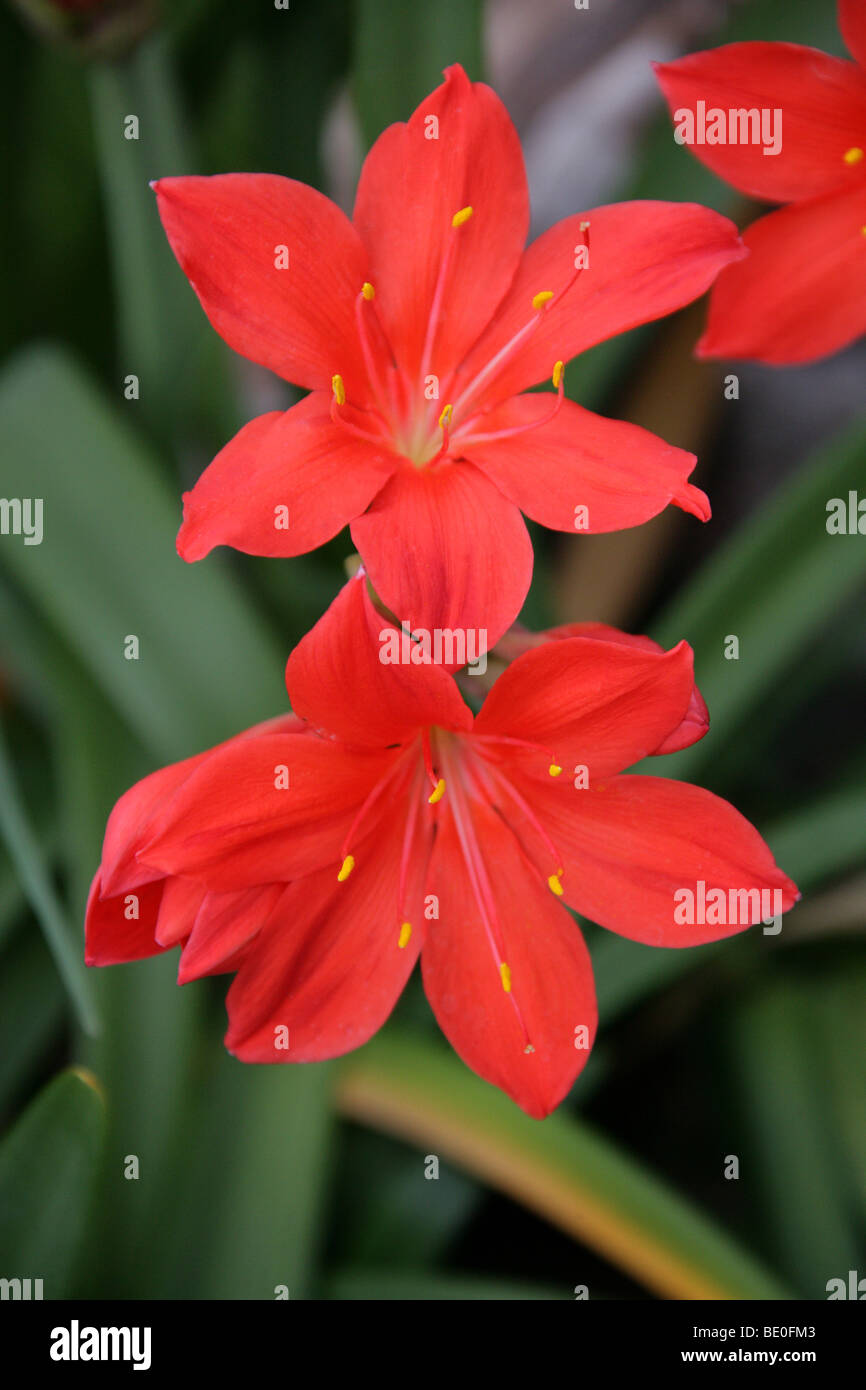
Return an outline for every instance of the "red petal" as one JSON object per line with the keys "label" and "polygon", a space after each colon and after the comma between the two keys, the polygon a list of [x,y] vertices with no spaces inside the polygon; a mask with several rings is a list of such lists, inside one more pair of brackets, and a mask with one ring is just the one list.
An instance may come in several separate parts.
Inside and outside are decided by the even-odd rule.
{"label": "red petal", "polygon": [[[854,65],[811,48],[782,42],[745,42],[689,55],[673,63],[656,65],[655,72],[676,122],[694,155],[728,183],[753,196],[781,202],[810,197],[855,181],[863,187],[863,167],[846,163],[843,157],[849,149],[862,146],[866,137],[866,79]],[[754,111],[768,124],[756,143],[749,139],[731,144],[697,143],[701,135],[713,134],[699,118],[690,132],[681,113],[690,112],[694,121],[699,100],[707,117],[712,110],[722,110],[728,135],[729,112]],[[774,121],[781,149],[775,154],[764,154],[764,142],[773,147]]]}
{"label": "red petal", "polygon": [[486,441],[483,437],[501,430],[525,427],[550,415],[555,397],[542,392],[512,398],[480,417],[469,429],[480,441],[460,440],[461,453],[478,465],[507,497],[536,522],[558,530],[592,532],[617,530],[644,523],[672,502],[706,521],[711,510],[705,494],[686,481],[696,462],[694,455],[669,445],[639,426],[598,416],[565,399],[555,417],[520,435]]}
{"label": "red petal", "polygon": [[[517,657],[496,681],[475,721],[475,735],[497,735],[530,741],[550,750],[564,769],[563,782],[571,781],[571,767],[587,766],[590,786],[653,753],[682,722],[690,702],[694,683],[692,651],[684,641],[663,655],[620,644],[579,637],[546,644]],[[539,774],[548,782],[547,767],[538,763]]]}
{"label": "red petal", "polygon": [[[539,638],[558,640],[580,636],[627,645],[641,650],[663,654],[665,649],[648,636],[630,634],[602,623],[586,622],[562,625],[539,634]],[[655,751],[656,755],[672,753],[690,746],[704,737],[709,728],[709,710],[696,684],[682,723],[671,733]]]}
{"label": "red petal", "polygon": [[866,68],[866,7],[861,0],[838,0],[837,16],[839,27],[846,45],[849,51],[862,68]]}
{"label": "red petal", "polygon": [[[460,66],[447,68],[444,82],[418,108],[407,124],[394,124],[379,137],[364,163],[353,218],[370,255],[370,276],[376,291],[376,306],[401,366],[414,380],[419,373],[436,286],[449,242],[452,248],[444,282],[444,307],[427,370],[443,378],[457,365],[487,323],[509,285],[517,267],[528,230],[529,198],[519,139],[502,102],[488,86],[470,81]],[[474,215],[455,229],[452,217],[470,205]]]}
{"label": "red petal", "polygon": [[662,778],[620,775],[603,787],[580,791],[550,783],[541,789],[533,783],[534,806],[566,862],[562,883],[568,905],[592,920],[631,939],[658,946],[691,946],[729,936],[762,919],[763,911],[747,911],[735,903],[734,923],[677,923],[678,889],[699,894],[698,881],[711,890],[769,890],[771,895],[765,900],[771,914],[774,909],[772,890],[779,890],[780,911],[789,909],[799,896],[795,885],[776,865],[772,854],[755,828],[729,803],[701,788]]}
{"label": "red petal", "polygon": [[[234,740],[207,756],[174,799],[160,833],[141,852],[141,860],[163,872],[199,877],[212,891],[235,891],[279,881],[283,882],[330,864],[336,879],[342,841],[367,793],[394,764],[395,753],[350,753],[335,743],[300,735],[273,735]],[[277,787],[286,767],[290,785]]]}
{"label": "red petal", "polygon": [[319,547],[365,510],[397,466],[397,458],[384,446],[376,446],[351,434],[330,419],[330,398],[316,391],[286,412],[272,412],[252,420],[221,450],[190,493],[184,494],[184,521],[178,536],[178,551],[187,562],[203,558],[215,545],[228,545],[249,554],[279,557],[295,556]]}
{"label": "red petal", "polygon": [[724,266],[744,255],[734,223],[699,205],[647,201],[610,205],[567,218],[545,232],[526,250],[512,286],[490,327],[469,354],[448,397],[455,407],[455,424],[459,424],[459,395],[486,365],[534,316],[532,298],[541,291],[559,292],[574,275],[575,248],[582,243],[581,222],[590,221],[590,263],[559,302],[546,309],[525,345],[475,400],[472,408],[504,399],[551,377],[556,361],[566,361],[599,342],[678,309],[704,293]]}
{"label": "red petal", "polygon": [[394,475],[365,514],[353,522],[351,531],[373,586],[389,609],[412,629],[471,632],[482,648],[491,647],[516,617],[527,594],[532,574],[532,545],[518,509],[471,464],[447,462],[427,470],[404,469]]}
{"label": "red petal", "polygon": [[[355,303],[368,273],[364,246],[345,214],[321,193],[293,180],[265,174],[228,174],[209,177],[166,178],[154,183],[159,210],[169,242],[214,328],[235,351],[304,387],[329,389],[333,373],[342,374],[350,400],[360,401],[366,390],[367,379],[355,319]],[[276,268],[280,247],[288,247],[289,268]]]}
{"label": "red petal", "polygon": [[141,864],[136,857],[138,851],[154,832],[154,824],[165,810],[175,792],[207,754],[205,752],[156,771],[135,784],[118,800],[109,816],[103,846],[101,868],[101,893],[107,897],[131,890],[161,875]]}
{"label": "red petal", "polygon": [[[439,919],[430,925],[421,960],[425,990],[441,1028],[465,1063],[490,1083],[507,1092],[531,1116],[543,1119],[563,1100],[586,1061],[595,1036],[597,1015],[591,960],[580,932],[521,854],[514,839],[497,815],[480,803],[474,803],[472,814],[493,892],[500,936],[501,958],[491,947],[450,811],[442,816],[431,862],[430,889],[439,899]],[[511,992],[504,990],[499,966],[504,962],[510,969]],[[581,1026],[587,1029],[587,1047],[577,1046]]]}
{"label": "red petal", "polygon": [[266,924],[285,890],[281,883],[237,893],[205,893],[200,903],[191,931],[182,951],[178,974],[178,984],[184,984],[193,979],[236,968],[232,963],[237,954]]}
{"label": "red petal", "polygon": [[[413,928],[407,946],[399,948],[401,925],[397,887],[405,820],[401,810],[380,821],[352,875],[341,885],[329,874],[318,874],[290,885],[269,922],[250,946],[228,995],[229,1026],[225,1045],[241,1060],[251,1062],[310,1062],[340,1055],[364,1043],[386,1021],[411,971],[424,936],[422,889],[429,851],[419,841],[410,857],[410,879],[404,908]],[[276,1047],[281,1027],[289,1029],[289,1049]]]}
{"label": "red petal", "polygon": [[200,883],[188,878],[168,877],[165,883],[156,930],[156,938],[160,945],[167,948],[173,947],[186,940],[192,930],[206,890]]}
{"label": "red petal", "polygon": [[[164,884],[162,878],[115,896],[101,896],[101,875],[99,870],[93,880],[87,904],[85,923],[85,963],[89,966],[103,966],[143,959],[160,953],[163,948],[156,942],[155,933]],[[127,914],[135,909],[139,915],[131,920]]]}
{"label": "red petal", "polygon": [[696,348],[700,356],[751,358],[778,365],[808,362],[842,349],[866,331],[866,192],[861,189],[796,205],[773,212],[752,225],[744,235],[750,254],[747,260],[720,276],[711,298],[706,332]]}
{"label": "red petal", "polygon": [[358,746],[384,747],[408,741],[429,725],[464,732],[472,727],[472,716],[452,678],[440,666],[383,663],[388,638],[400,645],[400,634],[376,612],[367,595],[363,573],[349,581],[314,628],[302,640],[290,656],[286,670],[287,687],[294,710],[314,726]]}

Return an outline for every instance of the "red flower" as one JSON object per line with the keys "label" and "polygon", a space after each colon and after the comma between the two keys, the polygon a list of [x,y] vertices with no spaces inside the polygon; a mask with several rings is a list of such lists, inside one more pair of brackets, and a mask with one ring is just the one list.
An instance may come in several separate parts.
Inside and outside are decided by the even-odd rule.
{"label": "red flower", "polygon": [[[365,159],[352,222],[319,192],[287,178],[248,174],[164,179],[154,184],[166,233],[211,322],[233,349],[312,392],[299,405],[254,419],[223,449],[188,495],[177,548],[186,560],[200,559],[219,543],[264,556],[292,556],[314,549],[349,524],[373,584],[390,609],[414,627],[487,629],[491,643],[515,619],[530,583],[533,556],[521,512],[555,529],[604,531],[637,525],[672,503],[707,519],[707,498],[686,480],[696,460],[635,426],[600,418],[562,397],[563,363],[606,338],[677,309],[707,290],[720,269],[744,253],[731,222],[696,205],[649,202],[613,205],[564,219],[524,250],[530,212],[519,139],[498,97],[455,65],[408,122],[387,128]],[[522,394],[551,377],[557,394]],[[591,264],[584,269],[590,232]]]}
{"label": "red flower", "polygon": [[749,112],[766,112],[767,129],[780,120],[781,150],[765,155],[763,143],[688,143],[699,160],[735,187],[757,198],[789,205],[760,218],[743,234],[749,257],[723,271],[712,292],[707,329],[696,350],[701,356],[753,358],[778,365],[812,361],[841,349],[866,331],[866,5],[863,0],[838,0],[838,22],[854,63],[794,43],[740,42],[657,66],[656,74],[672,112],[686,135],[689,118],[710,130],[712,110],[738,120]]}
{"label": "red flower", "polygon": [[[88,959],[92,964],[130,958],[180,941],[182,980],[221,969],[238,971],[228,994],[228,1048],[243,1061],[318,1061],[361,1045],[387,1019],[420,953],[426,994],[443,1030],[466,1063],[539,1118],[558,1105],[586,1061],[597,1026],[591,963],[581,935],[562,902],[622,935],[655,945],[693,945],[730,934],[762,917],[756,901],[740,921],[678,924],[676,890],[779,892],[773,911],[789,908],[798,895],[758,834],[730,805],[700,788],[653,777],[620,776],[622,769],[649,754],[691,743],[701,722],[687,644],[666,653],[645,639],[561,635],[519,655],[499,677],[474,720],[454,681],[440,666],[383,666],[379,638],[384,626],[358,576],[288,659],[287,682],[296,712],[307,722],[268,725],[145,781],[127,793],[113,812],[88,914]],[[133,932],[121,918],[124,893],[139,890],[148,912]]]}

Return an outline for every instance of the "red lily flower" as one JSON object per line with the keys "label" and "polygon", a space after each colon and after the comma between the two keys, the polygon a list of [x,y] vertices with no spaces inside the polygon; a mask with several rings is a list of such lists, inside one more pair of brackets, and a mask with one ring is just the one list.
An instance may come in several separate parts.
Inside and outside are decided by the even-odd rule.
{"label": "red lily flower", "polygon": [[[182,943],[181,980],[220,969],[238,971],[228,994],[228,1048],[243,1061],[319,1061],[359,1046],[386,1021],[420,953],[426,994],[444,1032],[467,1064],[539,1118],[558,1105],[586,1061],[597,1026],[591,963],[579,930],[562,902],[616,932],[655,945],[684,946],[717,939],[759,920],[757,907],[739,922],[678,924],[674,892],[697,882],[712,890],[778,891],[778,911],[798,896],[755,829],[727,803],[698,787],[620,771],[646,755],[694,741],[695,699],[691,651],[684,642],[670,652],[608,635],[558,637],[523,653],[499,677],[474,720],[454,680],[439,666],[382,666],[377,638],[385,623],[370,603],[362,575],[351,581],[289,659],[286,684],[302,720],[267,726],[137,784],[114,810],[88,913],[88,959],[92,964],[131,958],[172,943]],[[126,891],[154,896],[135,934],[119,919]]]}
{"label": "red lily flower", "polygon": [[[187,496],[177,549],[186,560],[198,560],[219,544],[266,556],[295,556],[321,545],[349,523],[371,581],[391,611],[414,627],[486,629],[492,644],[519,612],[531,578],[532,551],[520,511],[554,529],[604,531],[637,525],[673,503],[706,520],[710,511],[704,494],[687,482],[695,458],[630,424],[604,420],[563,397],[563,363],[596,343],[683,306],[705,291],[721,269],[744,253],[732,223],[704,207],[650,201],[604,207],[566,218],[524,250],[529,216],[528,192],[518,136],[497,95],[455,65],[407,123],[388,127],[367,155],[351,221],[319,192],[287,178],[257,174],[162,179],[154,185],[167,238],[215,328],[233,349],[311,391],[298,405],[251,420],[220,453]],[[552,378],[556,394],[524,394],[527,388]]]}
{"label": "red lily flower", "polygon": [[696,348],[699,356],[752,358],[779,365],[809,362],[840,350],[866,331],[866,4],[861,0],[838,0],[838,21],[853,63],[805,46],[775,42],[747,42],[728,45],[654,67],[675,120],[706,119],[711,109],[738,117],[752,111],[781,112],[781,151],[766,156],[760,143],[687,143],[700,161],[735,187],[756,198],[788,204],[753,223],[743,234],[749,257],[723,270],[712,291],[706,332]]}

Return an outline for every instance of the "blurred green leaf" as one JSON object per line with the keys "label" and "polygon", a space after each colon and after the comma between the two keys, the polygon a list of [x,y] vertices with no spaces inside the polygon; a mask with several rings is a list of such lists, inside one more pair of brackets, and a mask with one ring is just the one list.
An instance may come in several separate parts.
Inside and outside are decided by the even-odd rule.
{"label": "blurred green leaf", "polygon": [[[184,757],[286,707],[282,671],[286,654],[271,637],[217,559],[188,567],[175,555],[174,540],[180,504],[160,480],[155,459],[73,363],[57,350],[44,348],[28,352],[8,366],[0,381],[0,423],[12,463],[9,493],[44,499],[44,538],[40,546],[4,545],[3,564],[74,649],[110,700],[147,745],[163,760]],[[131,633],[140,639],[140,660],[124,660],[124,642]]]}
{"label": "blurred green leaf", "polygon": [[35,930],[24,930],[4,950],[0,978],[0,1111],[4,1110],[24,1086],[30,1084],[51,1040],[58,1035],[65,1018],[65,997],[56,973],[52,968],[43,939]]}
{"label": "blurred green leaf", "polygon": [[454,1055],[397,1033],[393,1026],[343,1064],[337,1096],[343,1113],[447,1157],[565,1230],[662,1296],[678,1298],[787,1298],[784,1287],[752,1257],[705,1217],[601,1135],[558,1112],[540,1124],[524,1114],[501,1092],[479,1080]]}
{"label": "blurred green leaf", "polygon": [[86,1219],[103,1131],[104,1102],[96,1080],[88,1073],[74,1068],[59,1075],[39,1094],[0,1145],[0,1265],[6,1277],[44,1279],[44,1296],[49,1299],[63,1297]]}
{"label": "blurred green leaf", "polygon": [[99,1020],[83,962],[80,941],[72,932],[45,865],[40,844],[30,825],[28,817],[19,797],[3,734],[0,728],[0,833],[17,870],[24,890],[42,929],[46,941],[81,1026],[91,1036],[99,1031]]}
{"label": "blurred green leaf", "polygon": [[339,1272],[328,1280],[325,1287],[325,1297],[332,1300],[375,1301],[515,1301],[566,1300],[573,1297],[571,1291],[510,1282],[506,1280],[460,1275],[405,1271],[394,1273],[373,1268],[350,1268]]}
{"label": "blurred green leaf", "polygon": [[356,0],[353,91],[365,142],[369,147],[385,127],[396,121],[406,121],[425,96],[441,83],[444,67],[460,62],[474,81],[482,78],[482,6],[479,0],[439,0],[433,5],[407,5],[404,0]]}

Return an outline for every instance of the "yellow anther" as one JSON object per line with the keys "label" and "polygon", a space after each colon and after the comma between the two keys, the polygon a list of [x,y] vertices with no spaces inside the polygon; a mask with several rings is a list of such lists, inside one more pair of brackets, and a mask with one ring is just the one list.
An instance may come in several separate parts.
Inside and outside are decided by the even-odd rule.
{"label": "yellow anther", "polygon": [[864,150],[860,147],[852,147],[847,150],[843,156],[844,162],[849,165],[854,165],[860,163],[864,158]]}
{"label": "yellow anther", "polygon": [[439,778],[436,787],[428,798],[428,804],[433,805],[438,803],[445,793],[446,785],[444,778]]}
{"label": "yellow anther", "polygon": [[861,227],[861,232],[866,238],[866,225],[865,225]]}
{"label": "yellow anther", "polygon": [[532,300],[532,306],[536,311],[541,308],[554,297],[553,292],[545,290],[537,293]]}
{"label": "yellow anther", "polygon": [[511,992],[511,973],[510,968],[504,961],[500,966],[500,975],[503,990],[507,993]]}
{"label": "yellow anther", "polygon": [[552,892],[557,896],[563,896],[564,891],[560,879],[560,875],[564,872],[560,869],[556,873],[549,876],[547,882]]}
{"label": "yellow anther", "polygon": [[555,363],[552,376],[552,384],[554,388],[558,390],[563,378],[564,366],[563,361],[560,360]]}
{"label": "yellow anther", "polygon": [[453,413],[453,407],[450,403],[445,405],[440,415],[438,422],[440,428],[444,428],[450,426]]}
{"label": "yellow anther", "polygon": [[407,945],[411,937],[412,931],[412,925],[406,920],[401,927],[398,942],[399,949],[404,949]]}
{"label": "yellow anther", "polygon": [[332,377],[332,390],[338,406],[343,406],[346,400],[346,396],[344,384],[342,376],[335,373]]}
{"label": "yellow anther", "polygon": [[472,206],[466,206],[453,215],[452,222],[452,227],[459,227],[468,221],[473,215],[474,210]]}
{"label": "yellow anther", "polygon": [[362,286],[362,294],[365,300],[370,301],[374,298],[375,294],[374,286],[369,282],[365,282]]}
{"label": "yellow anther", "polygon": [[355,858],[351,855],[347,855],[344,859],[337,876],[339,882],[343,882],[349,877],[355,866]]}
{"label": "yellow anther", "polygon": [[558,777],[562,771],[562,766],[552,763],[548,769],[549,775],[552,777]]}

